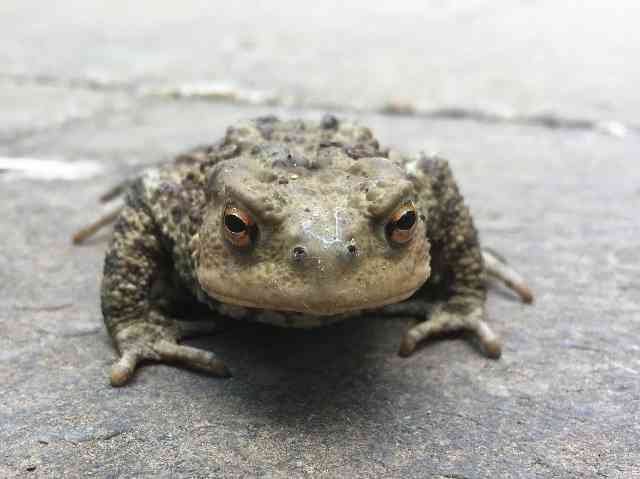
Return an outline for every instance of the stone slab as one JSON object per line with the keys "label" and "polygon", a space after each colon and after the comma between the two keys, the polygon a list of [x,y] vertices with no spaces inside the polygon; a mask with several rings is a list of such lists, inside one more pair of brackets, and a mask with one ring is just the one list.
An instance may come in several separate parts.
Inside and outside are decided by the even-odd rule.
{"label": "stone slab", "polygon": [[[449,157],[473,210],[484,242],[500,250],[530,278],[538,299],[533,306],[521,306],[506,290],[494,289],[489,302],[490,321],[506,341],[502,360],[486,360],[464,341],[453,339],[434,342],[407,360],[395,355],[406,322],[370,318],[307,332],[252,325],[191,343],[219,352],[235,375],[224,381],[168,366],[147,366],[127,388],[112,389],[105,378],[114,353],[99,318],[98,289],[105,235],[80,248],[69,245],[70,233],[100,212],[93,201],[127,171],[223,134],[226,123],[265,111],[191,101],[157,100],[139,103],[135,115],[116,113],[55,132],[39,132],[13,145],[13,153],[35,157],[55,152],[72,162],[91,157],[105,167],[101,176],[74,181],[1,180],[3,246],[0,255],[0,381],[3,399],[0,404],[0,471],[7,477],[21,477],[29,470],[36,477],[70,476],[125,477],[633,477],[639,474],[640,401],[640,326],[639,265],[633,244],[640,233],[636,212],[640,202],[640,169],[635,161],[640,145],[638,138],[618,139],[590,132],[566,132],[519,126],[491,126],[462,121],[439,121],[372,115],[358,118],[373,127],[384,142],[410,149],[437,150]],[[319,111],[279,110],[280,115],[320,118]]]}

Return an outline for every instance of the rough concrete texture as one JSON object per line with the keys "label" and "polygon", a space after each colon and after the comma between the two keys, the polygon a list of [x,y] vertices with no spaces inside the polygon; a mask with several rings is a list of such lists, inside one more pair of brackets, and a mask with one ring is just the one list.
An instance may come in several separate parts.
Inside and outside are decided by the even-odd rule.
{"label": "rough concrete texture", "polygon": [[[0,171],[0,477],[435,477],[440,478],[545,477],[640,478],[640,266],[637,243],[640,232],[640,135],[632,129],[612,136],[589,126],[613,119],[632,125],[638,110],[637,28],[636,2],[618,2],[619,10],[584,1],[576,10],[550,2],[466,2],[464,7],[431,2],[341,8],[322,2],[312,8],[293,2],[268,7],[239,2],[212,11],[183,2],[170,8],[156,2],[47,4],[10,0],[0,6],[3,47],[0,53],[0,158],[54,159],[85,172],[74,180],[43,179],[43,175]],[[130,386],[114,390],[107,383],[107,370],[115,355],[100,319],[98,288],[106,234],[81,247],[70,246],[70,233],[102,213],[96,197],[128,173],[200,143],[217,139],[232,120],[268,113],[318,118],[331,103],[337,111],[371,125],[384,142],[409,150],[438,151],[449,158],[476,217],[483,241],[504,253],[530,279],[538,298],[533,306],[520,305],[508,291],[494,287],[488,306],[493,326],[506,340],[501,360],[486,360],[464,341],[449,339],[428,344],[407,360],[395,355],[406,322],[367,318],[307,333],[252,325],[191,343],[220,353],[235,376],[225,381],[166,366],[145,366]],[[464,118],[375,113],[392,99],[426,112],[449,104],[469,110],[503,105],[520,116],[548,109],[561,118],[586,118],[584,128]],[[160,85],[179,93],[181,84],[233,84],[248,90],[216,88],[214,98],[172,98],[148,93]],[[256,91],[277,92],[275,97],[257,95]]]}

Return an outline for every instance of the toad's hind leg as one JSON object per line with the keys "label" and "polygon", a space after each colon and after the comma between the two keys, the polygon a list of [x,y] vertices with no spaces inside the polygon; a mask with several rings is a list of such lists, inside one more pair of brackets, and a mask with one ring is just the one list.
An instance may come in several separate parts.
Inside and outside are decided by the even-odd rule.
{"label": "toad's hind leg", "polygon": [[94,235],[103,228],[115,222],[124,208],[120,207],[110,212],[88,225],[75,232],[72,237],[72,244],[79,245],[85,242],[86,240]]}
{"label": "toad's hind leg", "polygon": [[516,270],[512,268],[502,256],[490,249],[486,248],[482,248],[482,256],[487,276],[495,279],[501,282],[506,286],[516,292],[523,302],[529,304],[533,302],[533,293],[526,283],[524,279]]}
{"label": "toad's hind leg", "polygon": [[[115,222],[122,211],[124,207],[119,207],[99,218],[90,224],[77,231],[72,237],[73,244],[78,245],[83,243],[103,228]],[[135,183],[135,178],[133,179],[127,179],[119,183],[100,196],[100,203],[107,203],[125,194],[125,192]]]}

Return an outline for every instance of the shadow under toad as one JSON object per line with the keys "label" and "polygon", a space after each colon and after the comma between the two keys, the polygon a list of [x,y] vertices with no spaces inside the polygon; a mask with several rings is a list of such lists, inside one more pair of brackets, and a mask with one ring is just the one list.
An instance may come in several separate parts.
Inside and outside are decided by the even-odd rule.
{"label": "shadow under toad", "polygon": [[[387,319],[367,316],[316,329],[304,330],[281,328],[260,324],[244,324],[221,335],[187,341],[192,345],[216,352],[231,370],[234,376],[224,386],[225,408],[233,409],[232,414],[268,418],[269,421],[299,427],[301,421],[321,421],[324,425],[343,422],[351,417],[375,421],[385,414],[389,414],[389,404],[395,402],[397,397],[419,386],[423,392],[431,388],[429,384],[414,384],[411,379],[411,359],[398,358],[397,351],[402,333],[408,325],[408,319]],[[221,380],[212,380],[210,388],[219,390]],[[436,401],[440,396],[437,391],[431,391]]]}

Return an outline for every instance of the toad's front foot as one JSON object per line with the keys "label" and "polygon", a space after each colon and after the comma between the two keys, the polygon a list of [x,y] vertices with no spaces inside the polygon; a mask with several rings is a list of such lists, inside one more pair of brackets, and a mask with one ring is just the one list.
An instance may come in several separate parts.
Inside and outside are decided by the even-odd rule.
{"label": "toad's front foot", "polygon": [[216,325],[208,322],[194,323],[186,323],[172,320],[162,324],[143,322],[134,322],[117,332],[113,337],[121,357],[112,365],[110,379],[112,386],[122,386],[130,380],[139,364],[146,360],[171,363],[175,363],[220,377],[229,377],[231,374],[222,361],[212,352],[178,344],[178,340],[196,333],[205,334],[210,333],[217,329]]}
{"label": "toad's front foot", "polygon": [[484,309],[482,305],[465,306],[448,303],[444,303],[435,307],[432,311],[429,319],[418,324],[407,331],[403,338],[399,352],[401,356],[409,356],[421,341],[446,333],[465,332],[471,332],[478,340],[484,352],[489,358],[496,359],[500,357],[502,348],[501,341],[484,320]]}

